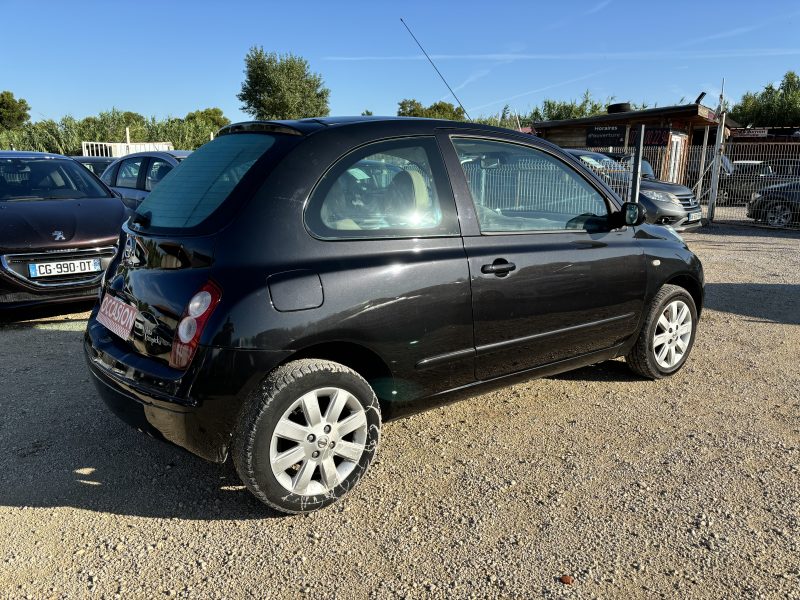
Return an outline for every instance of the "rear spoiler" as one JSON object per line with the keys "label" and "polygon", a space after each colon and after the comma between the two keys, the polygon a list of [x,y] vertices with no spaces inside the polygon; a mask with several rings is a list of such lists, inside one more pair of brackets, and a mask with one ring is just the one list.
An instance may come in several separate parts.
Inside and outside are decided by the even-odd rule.
{"label": "rear spoiler", "polygon": [[285,123],[265,121],[251,121],[247,122],[234,123],[221,128],[216,135],[218,137],[224,135],[239,133],[275,133],[302,136],[306,133],[300,129],[291,126]]}

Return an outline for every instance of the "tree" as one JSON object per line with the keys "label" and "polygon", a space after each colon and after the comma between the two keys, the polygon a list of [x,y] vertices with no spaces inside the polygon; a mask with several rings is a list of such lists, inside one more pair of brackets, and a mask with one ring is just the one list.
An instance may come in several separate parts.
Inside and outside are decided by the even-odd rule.
{"label": "tree", "polygon": [[365,109],[361,114],[361,116],[373,116],[373,112],[371,110]]}
{"label": "tree", "polygon": [[3,91],[0,95],[0,130],[13,129],[17,128],[29,121],[30,117],[29,113],[30,107],[24,98],[15,99],[13,93],[9,91]]}
{"label": "tree", "polygon": [[403,99],[398,104],[397,116],[406,116],[464,121],[466,116],[463,108],[454,106],[452,103],[441,101],[436,102],[427,107],[423,106],[417,99]]}
{"label": "tree", "polygon": [[318,116],[325,116],[329,114],[328,101],[330,90],[324,86],[322,76],[311,72],[307,61],[301,57],[290,54],[265,53],[262,47],[252,46],[245,58],[245,79],[237,96],[242,103],[242,110],[260,120],[281,119],[295,119]]}
{"label": "tree", "polygon": [[231,120],[224,116],[223,111],[217,107],[193,111],[187,114],[185,118],[185,122],[195,122],[207,125],[215,129],[219,129],[231,123]]}
{"label": "tree", "polygon": [[574,100],[565,101],[548,99],[544,100],[540,106],[533,109],[527,118],[533,122],[556,120],[572,119],[592,116],[605,113],[607,104],[614,99],[609,97],[604,103],[593,98],[589,90],[586,90],[583,95],[580,101]]}
{"label": "tree", "polygon": [[730,116],[736,121],[744,125],[753,125],[765,127],[795,126],[800,125],[800,77],[793,71],[787,71],[778,87],[768,83],[761,92],[748,92],[744,94],[739,102],[734,105],[730,112]]}

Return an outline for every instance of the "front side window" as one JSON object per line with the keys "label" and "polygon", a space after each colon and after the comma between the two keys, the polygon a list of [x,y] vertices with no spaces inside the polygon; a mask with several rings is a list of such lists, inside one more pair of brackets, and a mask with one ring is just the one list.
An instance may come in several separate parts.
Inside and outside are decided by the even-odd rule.
{"label": "front side window", "polygon": [[469,186],[482,232],[539,231],[553,231],[571,229],[598,230],[606,225],[608,211],[605,199],[586,179],[562,161],[540,150],[512,143],[472,138],[456,138],[452,139]]}
{"label": "front side window", "polygon": [[385,237],[410,237],[448,235],[458,235],[458,229],[453,200],[443,176],[437,147],[433,138],[372,143],[349,155],[329,170],[315,189],[306,214],[306,223],[312,231],[323,238]]}
{"label": "front side window", "polygon": [[125,159],[121,164],[119,170],[116,183],[117,187],[132,188],[136,188],[140,169],[144,158],[142,157]]}

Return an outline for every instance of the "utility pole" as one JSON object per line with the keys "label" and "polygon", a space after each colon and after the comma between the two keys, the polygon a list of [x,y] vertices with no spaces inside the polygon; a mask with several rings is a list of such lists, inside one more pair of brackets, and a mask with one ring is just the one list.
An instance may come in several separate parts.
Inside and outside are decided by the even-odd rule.
{"label": "utility pole", "polygon": [[630,194],[629,202],[638,203],[640,190],[641,168],[641,163],[643,151],[643,144],[645,129],[645,125],[643,124],[639,126],[639,134],[635,150],[632,168]]}
{"label": "utility pole", "polygon": [[715,209],[718,196],[719,179],[723,149],[724,133],[726,117],[726,113],[724,107],[724,78],[720,95],[718,113],[718,126],[715,147],[714,162],[712,166],[712,175],[707,218],[709,223],[713,222],[715,214]]}

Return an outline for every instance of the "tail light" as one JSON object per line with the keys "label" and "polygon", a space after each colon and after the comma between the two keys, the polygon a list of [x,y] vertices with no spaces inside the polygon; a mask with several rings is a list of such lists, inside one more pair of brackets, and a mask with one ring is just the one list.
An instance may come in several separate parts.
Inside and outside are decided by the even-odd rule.
{"label": "tail light", "polygon": [[204,328],[207,322],[221,298],[221,289],[216,285],[209,281],[191,298],[180,320],[174,336],[169,361],[170,367],[184,369],[190,364],[196,352]]}

